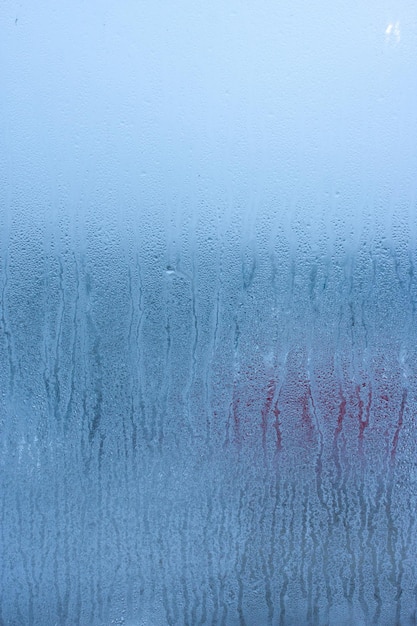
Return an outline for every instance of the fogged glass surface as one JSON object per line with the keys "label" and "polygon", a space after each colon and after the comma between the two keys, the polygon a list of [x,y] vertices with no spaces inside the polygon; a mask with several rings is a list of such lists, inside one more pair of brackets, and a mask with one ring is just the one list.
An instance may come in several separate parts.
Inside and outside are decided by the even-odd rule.
{"label": "fogged glass surface", "polygon": [[416,624],[417,618],[416,300],[417,296],[417,8],[412,2],[319,3],[289,2],[101,2],[4,1],[0,19],[1,84],[0,217],[0,624],[37,625],[215,626]]}

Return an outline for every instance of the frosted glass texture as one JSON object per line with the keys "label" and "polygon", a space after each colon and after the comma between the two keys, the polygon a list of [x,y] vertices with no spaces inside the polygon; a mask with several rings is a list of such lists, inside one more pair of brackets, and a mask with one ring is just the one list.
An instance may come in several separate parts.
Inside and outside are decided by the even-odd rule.
{"label": "frosted glass texture", "polygon": [[293,625],[408,625],[417,623],[417,346],[416,342],[417,264],[417,5],[412,1],[318,2],[256,0],[205,1],[82,0],[3,0],[0,10],[0,299],[0,625],[252,626]]}

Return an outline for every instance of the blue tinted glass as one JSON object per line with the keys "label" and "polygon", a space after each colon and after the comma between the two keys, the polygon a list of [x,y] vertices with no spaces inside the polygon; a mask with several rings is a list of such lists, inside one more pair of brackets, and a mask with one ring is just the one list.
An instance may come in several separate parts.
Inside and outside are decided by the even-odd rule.
{"label": "blue tinted glass", "polygon": [[417,5],[409,0],[350,3],[257,0],[161,1],[4,0],[0,13],[0,120],[0,625],[244,626],[414,624],[417,620],[417,317]]}

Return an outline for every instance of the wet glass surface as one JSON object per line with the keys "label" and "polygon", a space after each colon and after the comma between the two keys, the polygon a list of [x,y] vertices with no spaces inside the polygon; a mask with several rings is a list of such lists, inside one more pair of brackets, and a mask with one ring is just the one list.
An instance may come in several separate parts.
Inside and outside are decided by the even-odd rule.
{"label": "wet glass surface", "polygon": [[233,1],[229,3],[32,2],[3,2],[0,24],[1,79],[0,224],[0,623],[7,625],[305,625],[415,624],[417,619],[417,440],[416,436],[417,160],[417,10],[411,2],[346,5]]}

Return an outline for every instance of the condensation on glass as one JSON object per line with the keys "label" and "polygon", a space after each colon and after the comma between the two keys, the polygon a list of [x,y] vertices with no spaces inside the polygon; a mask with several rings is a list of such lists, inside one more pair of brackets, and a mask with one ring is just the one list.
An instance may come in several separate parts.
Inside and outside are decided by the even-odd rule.
{"label": "condensation on glass", "polygon": [[6,625],[302,625],[416,624],[417,618],[417,440],[416,436],[417,170],[417,11],[412,2],[333,3],[213,2],[36,2],[5,0],[0,21],[1,80],[0,221],[0,623]]}

